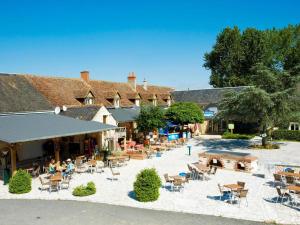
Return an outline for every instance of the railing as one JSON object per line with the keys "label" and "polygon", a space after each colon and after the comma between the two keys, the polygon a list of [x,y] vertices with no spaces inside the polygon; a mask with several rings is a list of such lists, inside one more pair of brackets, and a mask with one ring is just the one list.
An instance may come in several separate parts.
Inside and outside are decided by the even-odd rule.
{"label": "railing", "polygon": [[124,138],[126,135],[126,128],[124,127],[120,127],[114,130],[107,131],[106,135],[105,136],[106,139],[113,139]]}

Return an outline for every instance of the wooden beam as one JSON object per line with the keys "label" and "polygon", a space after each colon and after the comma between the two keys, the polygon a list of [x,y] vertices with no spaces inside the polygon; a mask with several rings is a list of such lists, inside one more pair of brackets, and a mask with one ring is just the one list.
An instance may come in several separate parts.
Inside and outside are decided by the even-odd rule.
{"label": "wooden beam", "polygon": [[56,162],[60,161],[60,148],[59,139],[54,139],[54,146],[55,160]]}
{"label": "wooden beam", "polygon": [[11,173],[13,177],[17,171],[17,161],[16,163],[17,159],[16,161],[17,157],[17,154],[18,144],[15,144],[10,147],[11,159]]}

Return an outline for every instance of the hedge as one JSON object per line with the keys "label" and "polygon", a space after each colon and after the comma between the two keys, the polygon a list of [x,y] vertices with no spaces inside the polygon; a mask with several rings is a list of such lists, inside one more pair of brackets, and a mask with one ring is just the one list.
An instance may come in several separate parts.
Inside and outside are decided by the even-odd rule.
{"label": "hedge", "polygon": [[137,200],[141,202],[148,202],[157,200],[159,196],[159,189],[161,186],[161,180],[157,173],[155,169],[144,169],[138,174],[135,182],[134,183],[134,192]]}
{"label": "hedge", "polygon": [[255,135],[242,134],[238,134],[234,133],[233,134],[229,132],[224,132],[222,136],[223,139],[251,139],[255,137]]}
{"label": "hedge", "polygon": [[31,191],[31,175],[24,170],[21,169],[16,172],[16,174],[10,179],[9,184],[9,191],[10,193],[19,194],[27,193]]}
{"label": "hedge", "polygon": [[96,193],[96,188],[94,182],[88,182],[86,186],[82,185],[78,186],[73,190],[72,194],[75,196],[79,196],[79,197],[92,195]]}
{"label": "hedge", "polygon": [[300,141],[300,131],[284,130],[275,130],[272,134],[272,138],[276,140],[287,140],[296,141]]}

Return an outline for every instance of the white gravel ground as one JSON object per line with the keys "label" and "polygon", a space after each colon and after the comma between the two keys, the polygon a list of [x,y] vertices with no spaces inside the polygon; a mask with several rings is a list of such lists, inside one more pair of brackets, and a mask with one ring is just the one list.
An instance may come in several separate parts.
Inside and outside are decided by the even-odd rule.
{"label": "white gravel ground", "polygon": [[[270,199],[277,197],[276,190],[267,183],[272,180],[271,176],[272,172],[270,165],[279,162],[290,163],[300,165],[300,143],[294,142],[283,143],[280,150],[265,151],[257,150],[250,150],[246,148],[248,142],[244,141],[220,140],[211,140],[212,136],[208,137],[204,136],[199,140],[190,140],[189,144],[192,145],[192,156],[187,156],[187,146],[163,153],[162,157],[144,160],[131,160],[128,165],[117,169],[121,174],[118,181],[111,181],[107,179],[112,177],[110,170],[106,168],[103,174],[75,174],[72,179],[70,189],[50,193],[46,191],[41,192],[39,189],[40,184],[38,179],[33,179],[32,191],[27,194],[17,195],[9,194],[7,186],[0,185],[0,199],[51,199],[87,201],[154,209],[213,215],[258,221],[272,221],[285,224],[300,224],[300,210],[284,205],[272,203]],[[254,155],[258,156],[260,161],[259,166],[261,172],[267,174],[266,178],[260,178],[251,174],[224,170],[218,170],[216,176],[211,176],[209,181],[190,181],[185,187],[183,192],[171,192],[163,188],[160,191],[160,197],[156,202],[146,203],[139,203],[130,196],[133,189],[133,183],[138,172],[144,168],[156,168],[163,181],[163,174],[168,173],[171,175],[176,175],[180,172],[188,171],[186,164],[198,161],[198,153],[210,149],[225,149],[235,151],[251,151]],[[240,206],[231,204],[218,200],[219,192],[216,184],[236,183],[236,181],[246,181],[246,186],[249,190],[248,197],[248,207],[244,200]],[[80,184],[85,184],[89,181],[94,181],[98,190],[95,195],[81,198],[72,196],[72,191],[74,187]]]}

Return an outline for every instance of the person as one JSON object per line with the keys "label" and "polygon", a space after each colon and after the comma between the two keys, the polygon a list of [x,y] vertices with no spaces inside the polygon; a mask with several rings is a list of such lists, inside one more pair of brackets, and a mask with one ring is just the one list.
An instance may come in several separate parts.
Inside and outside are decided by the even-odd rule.
{"label": "person", "polygon": [[56,168],[55,164],[55,160],[53,159],[52,158],[49,164],[49,173],[51,174],[55,174],[56,171],[55,166]]}
{"label": "person", "polygon": [[56,169],[56,171],[61,172],[62,172],[62,168],[63,169],[61,165],[60,166],[60,161],[57,161],[56,166],[55,164]]}
{"label": "person", "polygon": [[64,173],[64,176],[66,176],[70,174],[74,171],[74,164],[73,164],[71,159],[68,159],[66,160],[67,164],[66,169]]}

